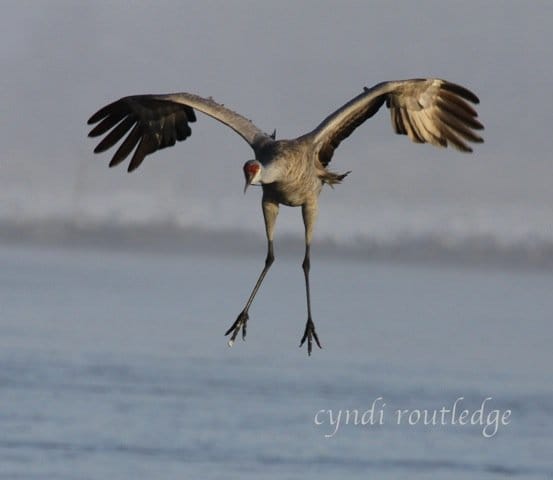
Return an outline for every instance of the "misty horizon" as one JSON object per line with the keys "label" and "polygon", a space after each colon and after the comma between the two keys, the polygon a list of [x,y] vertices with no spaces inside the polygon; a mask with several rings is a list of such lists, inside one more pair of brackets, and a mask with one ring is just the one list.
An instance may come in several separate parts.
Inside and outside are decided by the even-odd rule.
{"label": "misty horizon", "polygon": [[[323,189],[315,239],[347,244],[358,241],[380,243],[437,238],[444,244],[488,239],[499,246],[553,245],[553,163],[550,158],[553,142],[548,128],[551,102],[544,95],[553,78],[547,57],[553,29],[553,7],[548,3],[478,4],[477,15],[462,2],[405,4],[399,12],[384,3],[344,2],[339,9],[317,2],[266,4],[204,4],[169,2],[126,5],[99,2],[85,6],[59,1],[46,4],[6,3],[2,23],[4,75],[1,93],[5,112],[13,112],[2,128],[2,195],[0,223],[17,226],[59,222],[90,227],[168,225],[183,230],[262,232],[259,189],[242,195],[242,163],[254,155],[247,145],[229,129],[199,113],[189,140],[148,157],[138,171],[128,175],[124,167],[108,169],[109,156],[92,154],[95,142],[87,138],[87,118],[103,104],[128,94],[185,91],[211,97],[242,113],[266,131],[277,130],[277,138],[292,138],[313,129],[324,117],[368,87],[384,80],[434,75],[467,86],[480,97],[479,115],[485,125],[484,142],[470,155],[414,143],[392,132],[388,111],[384,108],[353,133],[336,151],[330,168],[353,173],[340,186]],[[302,234],[300,210],[283,208],[277,226],[277,235]],[[414,20],[402,23],[401,33],[393,30],[398,16]],[[321,14],[312,19],[314,8]]]}

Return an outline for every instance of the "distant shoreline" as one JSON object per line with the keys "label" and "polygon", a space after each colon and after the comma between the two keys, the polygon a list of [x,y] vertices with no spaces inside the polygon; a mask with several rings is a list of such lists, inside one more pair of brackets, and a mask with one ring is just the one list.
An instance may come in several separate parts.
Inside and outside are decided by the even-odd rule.
{"label": "distant shoreline", "polygon": [[[135,250],[156,253],[171,253],[239,255],[265,254],[265,239],[261,233],[253,233],[237,230],[215,230],[196,227],[180,227],[167,223],[140,225],[126,225],[107,223],[79,225],[65,220],[51,220],[30,222],[0,222],[0,245],[37,246],[65,248],[89,248],[115,250]],[[316,236],[313,247],[315,255],[330,258],[350,259],[354,261],[388,261],[404,263],[447,264],[477,267],[526,268],[553,271],[553,244],[538,243],[529,245],[501,245],[492,238],[470,238],[454,240],[431,235],[418,237],[408,236],[384,242],[379,242],[366,238],[359,238],[354,241],[338,242],[332,239]],[[283,234],[279,236],[277,231],[275,242],[277,255],[301,256],[303,252],[303,238],[299,235]]]}

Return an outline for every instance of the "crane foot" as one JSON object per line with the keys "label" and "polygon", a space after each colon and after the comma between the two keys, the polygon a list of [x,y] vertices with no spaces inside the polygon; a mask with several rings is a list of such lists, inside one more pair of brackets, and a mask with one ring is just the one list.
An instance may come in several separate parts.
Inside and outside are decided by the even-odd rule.
{"label": "crane foot", "polygon": [[242,339],[245,340],[246,334],[246,330],[247,322],[249,318],[247,311],[242,311],[238,316],[236,320],[230,328],[225,332],[225,337],[232,333],[231,337],[228,342],[228,346],[232,347],[236,338],[240,331],[242,331]]}
{"label": "crane foot", "polygon": [[306,325],[304,334],[299,345],[301,348],[307,339],[307,346],[308,354],[310,357],[312,350],[312,344],[314,339],[318,347],[322,348],[316,332],[314,324],[311,318],[308,318]]}

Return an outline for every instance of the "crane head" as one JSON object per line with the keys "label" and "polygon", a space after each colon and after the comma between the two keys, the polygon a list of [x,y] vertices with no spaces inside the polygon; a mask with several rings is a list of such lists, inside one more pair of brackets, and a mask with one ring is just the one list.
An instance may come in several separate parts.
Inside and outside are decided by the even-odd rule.
{"label": "crane head", "polygon": [[249,185],[256,184],[260,184],[261,182],[262,164],[257,160],[249,160],[244,164],[243,169],[244,174],[245,178],[245,182],[244,193],[245,193]]}

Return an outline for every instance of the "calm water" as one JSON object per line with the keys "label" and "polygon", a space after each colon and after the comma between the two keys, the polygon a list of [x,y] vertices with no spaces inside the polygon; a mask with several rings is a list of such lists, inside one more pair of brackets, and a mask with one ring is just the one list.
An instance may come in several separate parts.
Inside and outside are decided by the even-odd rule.
{"label": "calm water", "polygon": [[[553,351],[552,347],[553,275],[539,272],[394,265],[321,259],[315,248],[312,269],[314,317],[324,347],[310,358],[297,346],[304,328],[305,312],[301,258],[278,258],[251,310],[247,341],[228,349],[223,333],[236,317],[262,265],[263,253],[242,257],[178,255],[0,247],[0,478],[13,479],[104,479],[166,478],[239,479],[433,478],[452,479],[553,478]],[[396,424],[395,410],[428,411],[450,408],[460,396],[459,408],[474,413],[488,396],[483,415],[511,410],[509,421],[486,439],[481,425],[415,425]],[[381,424],[330,424],[330,414],[368,410],[376,398],[382,397]]]}

